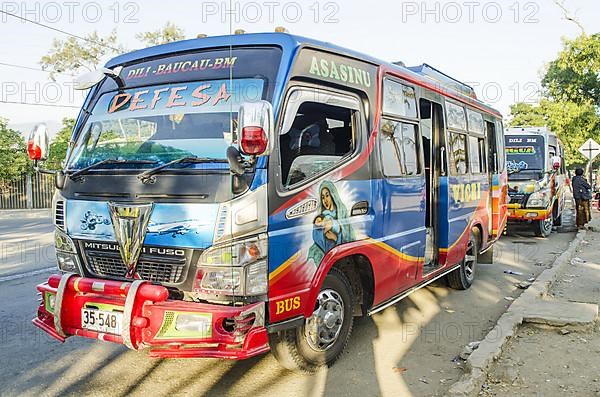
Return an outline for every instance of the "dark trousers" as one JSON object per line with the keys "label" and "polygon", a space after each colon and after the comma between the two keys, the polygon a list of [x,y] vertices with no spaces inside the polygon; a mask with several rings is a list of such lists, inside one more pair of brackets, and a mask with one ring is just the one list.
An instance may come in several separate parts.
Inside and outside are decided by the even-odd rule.
{"label": "dark trousers", "polygon": [[582,227],[586,225],[591,219],[591,209],[590,200],[580,199],[576,199],[576,219],[577,227]]}

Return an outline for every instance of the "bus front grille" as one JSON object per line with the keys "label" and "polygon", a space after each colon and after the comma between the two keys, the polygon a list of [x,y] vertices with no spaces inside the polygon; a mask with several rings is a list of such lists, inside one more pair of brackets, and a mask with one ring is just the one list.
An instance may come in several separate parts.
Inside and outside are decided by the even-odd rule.
{"label": "bus front grille", "polygon": [[[173,284],[181,282],[184,274],[185,267],[185,259],[164,261],[166,260],[149,259],[143,256],[138,260],[137,272],[143,280],[153,282]],[[104,253],[95,252],[86,252],[87,265],[90,272],[97,276],[109,278],[123,278],[127,270],[125,265],[120,256]]]}
{"label": "bus front grille", "polygon": [[529,194],[520,193],[516,193],[510,194],[509,192],[509,196],[510,204],[520,204],[524,206],[527,204],[527,201],[529,197]]}

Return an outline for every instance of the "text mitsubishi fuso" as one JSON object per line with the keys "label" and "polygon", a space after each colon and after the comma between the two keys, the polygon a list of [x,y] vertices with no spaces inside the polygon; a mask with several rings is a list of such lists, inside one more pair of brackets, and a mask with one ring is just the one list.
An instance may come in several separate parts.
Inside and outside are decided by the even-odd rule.
{"label": "text mitsubishi fuso", "polygon": [[[64,169],[55,175],[57,188],[53,206],[58,273],[37,287],[42,298],[34,324],[62,342],[72,335],[122,344],[133,350],[147,349],[151,357],[208,357],[242,359],[272,351],[285,367],[307,371],[335,362],[349,341],[354,317],[374,314],[440,277],[446,277],[451,288],[466,289],[474,282],[478,261],[490,260],[494,241],[502,234],[507,218],[507,182],[501,114],[478,101],[472,88],[427,65],[412,67],[389,63],[324,43],[283,33],[265,33],[215,37],[176,42],[121,55],[102,68],[79,79],[79,88],[91,88],[75,125]],[[32,132],[27,149],[37,164],[47,156],[47,133],[42,125]]]}

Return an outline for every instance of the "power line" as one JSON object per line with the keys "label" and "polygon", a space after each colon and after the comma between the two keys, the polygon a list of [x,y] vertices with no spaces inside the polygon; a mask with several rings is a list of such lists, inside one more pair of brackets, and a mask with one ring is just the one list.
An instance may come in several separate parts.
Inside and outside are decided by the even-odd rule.
{"label": "power line", "polygon": [[32,20],[26,18],[0,9],[0,13],[22,20],[22,21],[31,23],[54,31],[85,41],[94,44],[99,45],[113,50],[116,52],[121,52],[121,50],[94,40],[89,39],[60,29]]}
{"label": "power line", "polygon": [[80,107],[81,106],[69,105],[65,105],[46,103],[36,103],[20,101],[14,101],[0,100],[0,103],[9,104],[23,105],[38,106],[52,107],[65,108],[72,108],[79,109]]}
{"label": "power line", "polygon": [[[37,68],[29,66],[22,65],[9,63],[5,62],[0,62],[0,66],[12,67],[17,68],[35,71],[38,71],[48,73],[52,73],[52,71],[46,70],[41,68]],[[54,74],[58,74],[72,77],[75,75],[62,72],[53,72]]]}

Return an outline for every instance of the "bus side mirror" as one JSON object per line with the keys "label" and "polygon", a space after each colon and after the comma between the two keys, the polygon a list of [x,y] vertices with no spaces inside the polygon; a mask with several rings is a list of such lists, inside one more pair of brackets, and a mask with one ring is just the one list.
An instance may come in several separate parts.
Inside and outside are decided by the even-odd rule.
{"label": "bus side mirror", "polygon": [[274,125],[273,106],[267,101],[261,100],[254,102],[244,102],[240,107],[238,115],[238,120],[240,135],[240,148],[242,153],[246,155],[253,156],[268,154],[270,151],[270,147],[273,143]]}
{"label": "bus side mirror", "polygon": [[102,81],[107,76],[113,79],[117,84],[119,88],[125,87],[124,86],[123,80],[118,76],[123,67],[117,67],[113,70],[104,67],[88,72],[77,77],[74,82],[74,90],[85,90],[90,88],[96,85]]}
{"label": "bus side mirror", "polygon": [[49,139],[47,131],[47,128],[45,124],[37,124],[34,128],[29,136],[27,146],[27,150],[29,158],[37,164],[38,161],[43,161],[47,159],[49,150]]}

